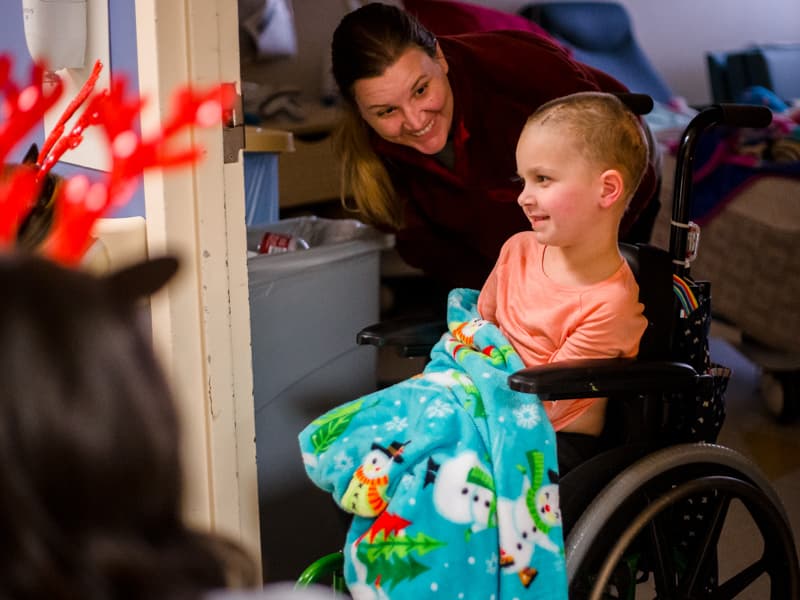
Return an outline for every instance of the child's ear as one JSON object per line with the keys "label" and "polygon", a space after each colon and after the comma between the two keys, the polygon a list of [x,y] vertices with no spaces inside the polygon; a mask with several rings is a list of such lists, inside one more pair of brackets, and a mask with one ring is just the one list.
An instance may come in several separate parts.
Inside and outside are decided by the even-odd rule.
{"label": "child's ear", "polygon": [[610,169],[603,172],[600,177],[602,189],[599,203],[602,208],[608,208],[615,204],[623,196],[624,186],[623,179],[621,173],[615,169]]}

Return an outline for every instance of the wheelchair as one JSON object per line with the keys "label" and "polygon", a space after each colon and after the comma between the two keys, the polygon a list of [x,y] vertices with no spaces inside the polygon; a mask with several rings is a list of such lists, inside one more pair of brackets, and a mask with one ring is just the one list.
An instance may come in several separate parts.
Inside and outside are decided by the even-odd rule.
{"label": "wheelchair", "polygon": [[[654,597],[660,599],[735,598],[768,584],[770,594],[760,593],[759,597],[775,600],[800,599],[800,568],[790,523],[779,497],[757,466],[738,452],[714,443],[724,418],[723,396],[729,370],[711,363],[708,354],[708,327],[710,323],[710,284],[691,280],[689,262],[696,250],[696,231],[689,221],[692,157],[699,134],[712,126],[765,127],[772,116],[763,106],[715,105],[700,111],[684,132],[678,152],[670,246],[669,251],[647,245],[620,245],[636,276],[648,323],[636,359],[581,360],[530,367],[508,377],[511,389],[537,394],[543,401],[608,396],[607,438],[612,442],[607,449],[567,472],[559,481],[570,598],[583,599]],[[395,347],[402,357],[425,356],[444,331],[443,323],[384,322],[358,333],[358,343]],[[726,523],[744,521],[751,525],[753,555],[745,564],[723,565]],[[301,574],[297,585],[328,581],[338,593],[344,592],[341,552],[317,560]]]}

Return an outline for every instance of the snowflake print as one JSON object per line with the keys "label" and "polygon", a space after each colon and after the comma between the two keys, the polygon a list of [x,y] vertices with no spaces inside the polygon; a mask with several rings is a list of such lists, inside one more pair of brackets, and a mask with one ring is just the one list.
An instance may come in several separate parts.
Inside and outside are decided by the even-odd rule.
{"label": "snowflake print", "polygon": [[486,562],[486,570],[487,574],[492,575],[496,574],[498,569],[498,557],[494,552],[490,558],[486,559],[485,564]]}
{"label": "snowflake print", "polygon": [[336,470],[350,470],[353,466],[353,462],[352,458],[347,455],[344,451],[340,451],[333,459],[334,464]]}
{"label": "snowflake print", "polygon": [[[401,479],[399,485],[402,488],[406,490],[410,490],[413,486],[415,482],[415,478],[413,475],[406,473]],[[408,500],[411,505],[416,503],[415,497]]]}
{"label": "snowflake print", "polygon": [[529,403],[521,406],[513,411],[514,417],[518,426],[525,429],[532,429],[540,423],[541,417],[537,404]]}
{"label": "snowflake print", "polygon": [[390,422],[386,423],[385,428],[387,431],[391,431],[402,432],[408,428],[408,421],[406,417],[394,416]]}
{"label": "snowflake print", "polygon": [[442,418],[447,416],[453,413],[454,411],[453,407],[445,403],[441,400],[437,399],[435,402],[426,409],[426,416],[429,418]]}

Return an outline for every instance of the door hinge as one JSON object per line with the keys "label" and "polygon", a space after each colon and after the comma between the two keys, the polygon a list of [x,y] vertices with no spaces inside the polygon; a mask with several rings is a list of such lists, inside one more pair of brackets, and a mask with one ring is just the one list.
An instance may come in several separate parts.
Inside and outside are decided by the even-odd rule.
{"label": "door hinge", "polygon": [[[234,103],[223,126],[223,155],[225,164],[238,162],[240,151],[244,149],[245,145],[245,128],[243,106],[241,94],[237,93]],[[236,86],[231,83],[226,85]]]}

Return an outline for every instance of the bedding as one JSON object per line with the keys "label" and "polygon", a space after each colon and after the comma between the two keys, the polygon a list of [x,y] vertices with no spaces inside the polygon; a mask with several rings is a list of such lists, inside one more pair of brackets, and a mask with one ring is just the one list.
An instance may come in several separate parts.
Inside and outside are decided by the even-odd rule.
{"label": "bedding", "polygon": [[[762,177],[777,177],[800,181],[800,110],[785,105],[778,107],[770,103],[772,94],[753,88],[741,100],[751,104],[763,104],[773,109],[773,122],[768,128],[758,129],[731,128],[719,126],[703,132],[698,139],[693,163],[691,219],[701,225],[705,225],[722,212],[731,201]],[[685,107],[675,107],[656,102],[653,112],[645,117],[654,137],[670,154],[675,155],[684,130],[697,112]],[[673,173],[663,172],[664,177],[673,177]]]}
{"label": "bedding", "polygon": [[567,599],[567,589],[558,490],[555,436],[538,397],[509,390],[506,379],[524,364],[497,327],[478,318],[476,290],[456,289],[448,297],[448,329],[431,352],[431,359],[422,374],[346,404],[319,417],[303,430],[299,439],[307,472],[314,483],[331,494],[338,505],[355,515],[347,535],[344,549],[345,579],[353,598],[428,598],[435,592],[449,597],[510,599],[524,597]]}
{"label": "bedding", "polygon": [[[719,211],[702,227],[698,256],[691,266],[693,278],[712,281],[714,315],[728,321],[753,341],[781,352],[797,355],[800,336],[800,313],[797,309],[797,299],[800,293],[800,179],[787,177],[765,175],[754,178],[749,185],[730,194],[724,209]],[[654,227],[651,244],[668,249],[674,184],[675,157],[667,153],[664,157],[661,208]]]}

